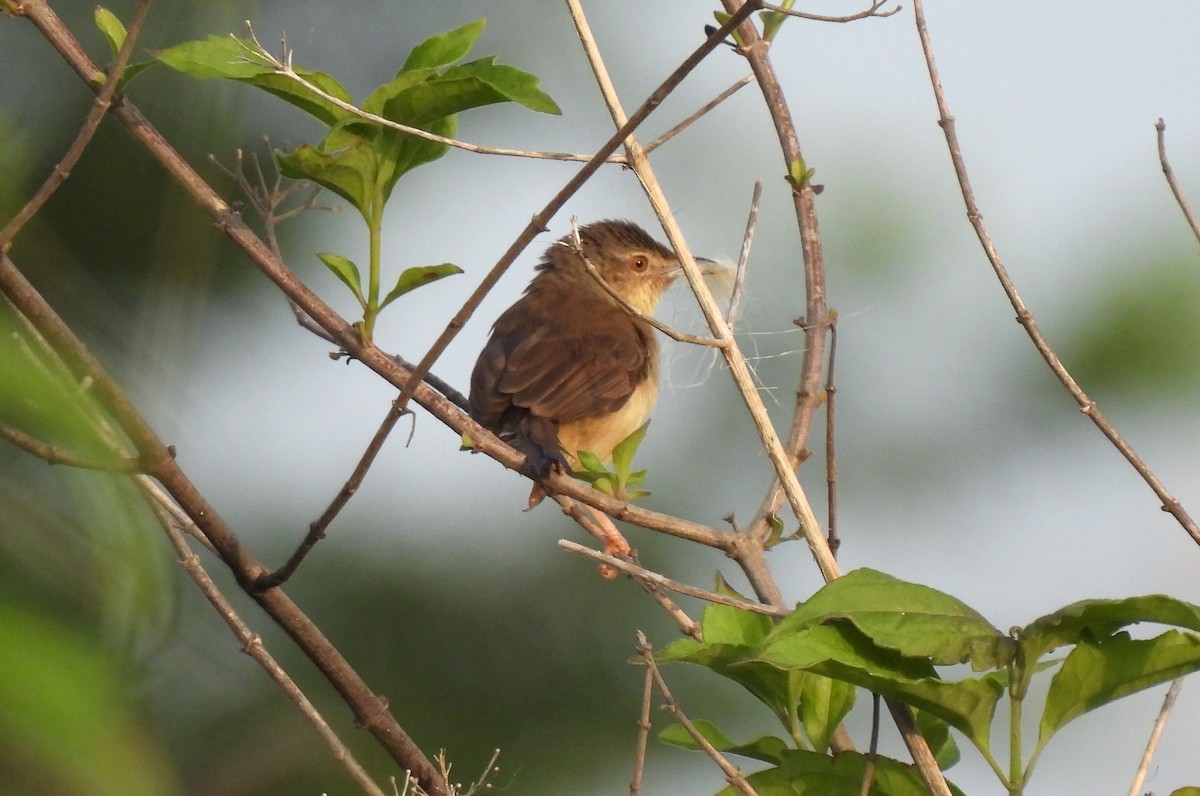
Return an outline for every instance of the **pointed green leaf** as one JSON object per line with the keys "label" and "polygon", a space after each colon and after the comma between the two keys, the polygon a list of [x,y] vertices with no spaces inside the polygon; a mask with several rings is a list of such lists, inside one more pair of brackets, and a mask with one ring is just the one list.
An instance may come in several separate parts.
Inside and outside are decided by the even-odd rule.
{"label": "pointed green leaf", "polygon": [[109,44],[112,53],[115,58],[124,44],[127,33],[124,25],[112,12],[101,6],[96,6],[94,13],[94,19],[95,23]]}
{"label": "pointed green leaf", "polygon": [[[760,796],[860,796],[868,762],[867,756],[857,752],[844,752],[834,756],[805,750],[785,749],[780,752],[781,761],[778,766],[748,775],[747,780]],[[915,767],[879,754],[875,760],[870,796],[925,796],[928,792]],[[741,796],[741,790],[731,785],[718,792],[717,796]],[[953,796],[963,796],[962,791],[952,783],[947,783]]]}
{"label": "pointed green leaf", "polygon": [[1086,638],[1080,640],[1052,679],[1041,723],[1039,743],[1043,743],[1055,732],[1070,721],[1088,711],[1138,691],[1200,670],[1200,638],[1193,634],[1170,630],[1154,638],[1142,640],[1132,639],[1124,632],[1098,641]]}
{"label": "pointed green leaf", "polygon": [[578,451],[577,454],[581,464],[587,472],[595,473],[603,475],[608,473],[607,469],[596,454],[590,451]]}
{"label": "pointed green leaf", "polygon": [[310,145],[305,145],[288,154],[278,150],[275,154],[281,174],[292,179],[308,180],[327,188],[348,201],[366,218],[371,217],[374,194],[372,187],[374,178],[377,173],[377,155],[367,141],[360,139],[357,145],[348,147],[334,154],[328,154]]}
{"label": "pointed green leaf", "polygon": [[853,685],[807,672],[800,681],[799,700],[799,714],[805,733],[817,751],[828,750],[830,738],[853,707],[857,691]]}
{"label": "pointed green leaf", "polygon": [[982,750],[989,751],[991,724],[998,701],[1005,691],[994,679],[984,678],[949,682],[938,679],[928,659],[904,656],[891,649],[876,645],[851,624],[840,622],[836,624],[811,626],[777,638],[774,633],[754,659],[786,670],[800,670],[814,672],[889,696],[936,715],[963,733]]}
{"label": "pointed green leaf", "polygon": [[362,307],[366,304],[361,289],[361,278],[359,270],[355,263],[340,255],[329,253],[317,253],[318,257],[332,273],[350,289]]}
{"label": "pointed green leaf", "polygon": [[775,637],[783,637],[799,628],[836,619],[847,619],[877,644],[910,657],[929,658],[936,666],[970,661],[976,671],[996,668],[1007,663],[1015,652],[1015,642],[992,626],[979,614],[955,598],[929,587],[904,581],[874,570],[864,568],[850,572],[823,587],[776,628]]}
{"label": "pointed green leaf", "polygon": [[388,293],[380,305],[380,310],[399,297],[415,289],[454,274],[464,273],[461,268],[451,263],[441,263],[441,264],[407,268],[401,274],[392,290]]}
{"label": "pointed green leaf", "polygon": [[[765,736],[747,744],[738,744],[729,739],[722,731],[709,721],[702,719],[693,720],[693,728],[711,745],[719,751],[736,754],[772,763],[780,763],[789,746],[781,739],[773,736]],[[701,746],[684,727],[678,724],[673,724],[661,731],[658,737],[663,743],[694,751],[700,750]]]}
{"label": "pointed green leaf", "polygon": [[432,82],[455,81],[468,77],[475,78],[495,91],[502,99],[493,101],[514,101],[534,111],[555,115],[561,115],[561,110],[551,97],[538,88],[540,81],[538,77],[512,66],[494,63],[494,57],[491,56],[452,68],[443,75]]}
{"label": "pointed green leaf", "polygon": [[[231,79],[255,85],[281,98],[329,125],[350,115],[335,104],[292,79],[276,73],[274,67],[255,51],[252,42],[231,37],[212,36],[205,39],[186,42],[156,53],[158,60],[179,71],[200,79]],[[293,66],[293,71],[326,94],[346,103],[353,101],[340,83],[328,74]]]}
{"label": "pointed green leaf", "polygon": [[1174,790],[1169,796],[1200,796],[1200,787],[1188,786]]}
{"label": "pointed green leaf", "polygon": [[[768,616],[736,607],[714,603],[709,603],[704,606],[701,621],[701,631],[706,643],[739,645],[749,647],[760,645],[767,637],[773,625],[772,620]],[[722,577],[718,575],[715,588],[716,592],[727,597],[746,599]]]}
{"label": "pointed green leaf", "polygon": [[419,69],[445,66],[456,62],[466,56],[486,25],[486,19],[481,18],[466,24],[459,28],[433,36],[416,46],[410,53],[402,68],[402,73]]}
{"label": "pointed green leaf", "polygon": [[649,425],[649,420],[614,447],[612,452],[613,470],[617,475],[619,483],[624,486],[628,483],[633,457],[645,436]]}

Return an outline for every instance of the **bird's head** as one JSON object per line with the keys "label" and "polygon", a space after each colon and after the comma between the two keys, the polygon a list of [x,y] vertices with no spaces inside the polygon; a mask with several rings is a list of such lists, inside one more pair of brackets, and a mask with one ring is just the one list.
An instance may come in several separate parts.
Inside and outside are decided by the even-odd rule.
{"label": "bird's head", "polygon": [[538,268],[539,272],[556,272],[580,281],[590,289],[608,295],[588,269],[585,260],[593,265],[606,282],[633,307],[646,314],[653,313],[667,288],[682,271],[675,253],[662,245],[636,224],[621,220],[606,220],[579,227],[577,243],[573,232],[550,247]]}

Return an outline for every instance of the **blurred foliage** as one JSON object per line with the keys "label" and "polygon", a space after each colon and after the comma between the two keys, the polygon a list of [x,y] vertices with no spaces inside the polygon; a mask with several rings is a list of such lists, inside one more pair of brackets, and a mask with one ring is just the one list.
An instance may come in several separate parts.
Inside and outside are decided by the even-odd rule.
{"label": "blurred foliage", "polygon": [[[1115,270],[1120,276],[1091,287],[1087,311],[1073,315],[1074,326],[1058,346],[1059,356],[1086,390],[1101,389],[1106,394],[1123,399],[1160,401],[1168,394],[1200,393],[1200,271],[1193,251],[1142,256],[1128,256],[1127,265]],[[1115,269],[1103,268],[1106,275]]]}

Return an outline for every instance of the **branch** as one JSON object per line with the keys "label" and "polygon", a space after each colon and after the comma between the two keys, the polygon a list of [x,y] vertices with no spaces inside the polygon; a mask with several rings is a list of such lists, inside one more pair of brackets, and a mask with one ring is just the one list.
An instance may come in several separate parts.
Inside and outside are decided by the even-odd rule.
{"label": "branch", "polygon": [[50,464],[59,464],[104,472],[129,474],[145,472],[145,466],[138,457],[98,457],[71,453],[37,439],[6,423],[0,422],[0,437],[23,449]]}
{"label": "branch", "polygon": [[557,545],[563,549],[599,561],[636,578],[642,578],[662,588],[681,594],[714,603],[729,606],[777,618],[787,617],[792,612],[788,609],[737,598],[702,589],[674,580],[635,564],[561,538]]}
{"label": "branch", "polygon": [[899,6],[882,13],[878,10],[890,0],[873,0],[869,8],[851,15],[841,16],[829,16],[797,11],[783,6],[766,2],[762,3],[763,8],[772,12],[813,21],[839,23],[846,23],[872,17],[879,18],[889,17],[899,12],[903,6]]}
{"label": "branch", "polygon": [[923,0],[913,0],[916,26],[926,62],[939,113],[939,124],[942,128],[970,222],[1002,288],[1016,313],[1016,319],[1025,329],[1034,346],[1052,372],[1081,409],[1151,488],[1161,501],[1163,510],[1171,514],[1196,543],[1200,545],[1200,528],[1135,451],[1104,416],[1096,403],[1084,391],[1061,362],[1038,327],[1031,312],[1020,297],[990,238],[975,199],[956,132],[955,119],[950,113],[936,65],[923,11]]}
{"label": "branch", "polygon": [[1165,122],[1160,118],[1155,125],[1159,158],[1162,169],[1167,182],[1177,202],[1196,238],[1200,242],[1200,223],[1192,212],[1181,189],[1176,181],[1173,170],[1168,161],[1165,144]]}
{"label": "branch", "polygon": [[[333,757],[368,796],[384,796],[383,792],[357,761],[351,752],[303,692],[265,648],[259,635],[250,630],[204,569],[198,556],[191,551],[176,524],[175,513],[150,496],[148,501],[179,557],[180,564],[242,644],[243,650],[263,669],[315,728],[328,747]],[[197,530],[193,529],[192,535],[197,535]]]}
{"label": "branch", "polygon": [[1142,786],[1166,724],[1182,686],[1184,678],[1180,677],[1174,680],[1168,690],[1154,725],[1145,750],[1141,759],[1133,781],[1128,792],[1128,796],[1140,796]]}
{"label": "branch", "polygon": [[139,0],[128,27],[125,40],[115,60],[107,73],[97,71],[89,78],[102,86],[78,133],[62,159],[56,166],[40,188],[18,213],[0,231],[0,253],[7,252],[17,234],[66,180],[91,141],[101,121],[113,103],[123,73],[134,48],[135,43],[149,9],[150,0]]}
{"label": "branch", "polygon": [[683,712],[671,693],[655,663],[653,656],[653,650],[643,633],[637,631],[638,652],[646,664],[665,702],[665,707],[705,753],[715,762],[725,775],[728,782],[746,796],[758,796],[756,792],[737,767],[730,763],[696,728]]}

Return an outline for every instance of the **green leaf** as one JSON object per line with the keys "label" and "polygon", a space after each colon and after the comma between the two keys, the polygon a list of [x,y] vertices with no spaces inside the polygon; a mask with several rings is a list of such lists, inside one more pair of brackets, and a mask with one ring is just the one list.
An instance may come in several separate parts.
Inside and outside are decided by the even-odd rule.
{"label": "green leaf", "polygon": [[623,487],[627,485],[638,486],[645,480],[640,481],[636,484],[630,484],[630,473],[633,457],[644,438],[649,426],[649,420],[614,447],[612,453],[613,471],[617,476],[619,484]]}
{"label": "green leaf", "polygon": [[[762,643],[767,637],[773,625],[772,620],[768,616],[736,607],[714,603],[709,603],[704,606],[701,619],[701,627],[702,635],[706,642],[754,647]],[[718,575],[714,590],[723,596],[741,599],[746,599],[722,577]]]}
{"label": "green leaf", "polygon": [[318,257],[333,274],[349,288],[361,306],[365,307],[366,303],[361,290],[361,278],[359,269],[352,261],[340,255],[329,253],[317,253]]}
{"label": "green leaf", "polygon": [[[803,750],[786,749],[781,752],[781,761],[778,766],[754,773],[746,778],[759,796],[860,796],[867,765],[867,756],[857,752],[844,752],[834,756]],[[870,796],[925,796],[928,792],[915,767],[881,755],[876,757]],[[741,792],[735,786],[731,785],[718,792],[717,796],[740,796]],[[962,790],[948,782],[951,793],[962,796]]]}
{"label": "green leaf", "polygon": [[304,145],[289,153],[275,151],[281,174],[292,179],[308,180],[327,188],[348,201],[367,219],[371,216],[375,194],[373,190],[373,178],[377,174],[378,156],[366,140],[359,139],[356,145],[348,147],[334,154],[328,154],[310,145]]}
{"label": "green leaf", "polygon": [[456,62],[466,56],[486,25],[486,19],[480,18],[454,30],[435,35],[415,47],[410,53],[402,68],[401,72],[409,72],[414,70],[445,66]]}
{"label": "green leaf", "polygon": [[1085,638],[1102,639],[1129,625],[1145,622],[1173,625],[1200,632],[1200,607],[1163,595],[1150,595],[1123,599],[1087,600],[1074,603],[1034,621],[1018,632],[1019,658],[1017,694],[1024,694],[1038,660],[1045,654],[1058,647],[1074,644]]}
{"label": "green leaf", "polygon": [[[747,744],[738,744],[729,739],[722,731],[709,721],[702,719],[693,720],[693,728],[710,744],[719,751],[736,754],[772,763],[781,763],[785,752],[788,748],[786,742],[776,736],[765,736]],[[697,751],[701,749],[700,745],[684,727],[678,724],[673,724],[661,731],[658,737],[664,743],[686,749]]]}
{"label": "green leaf", "polygon": [[399,297],[417,288],[434,282],[451,275],[463,273],[461,268],[451,263],[442,263],[440,264],[415,267],[411,267],[404,270],[398,279],[396,284],[383,300],[380,305],[380,310]]}
{"label": "green leaf", "polygon": [[[255,51],[253,43],[233,37],[211,36],[205,39],[186,42],[156,53],[158,60],[176,70],[200,79],[231,79],[257,86],[285,100],[328,125],[332,125],[351,115],[333,103],[292,79],[276,73],[274,67]],[[293,70],[300,76],[327,94],[345,103],[352,103],[350,95],[337,80],[325,73],[309,70],[293,65]]]}
{"label": "green leaf", "polygon": [[834,620],[847,620],[879,645],[910,657],[929,658],[936,666],[970,662],[976,672],[1005,665],[1015,653],[1015,642],[992,626],[979,614],[957,599],[929,587],[904,581],[874,570],[864,568],[853,571],[829,583],[802,604],[774,630],[775,638],[781,638],[801,628]]}
{"label": "green leaf", "polygon": [[108,43],[113,56],[116,57],[124,44],[127,34],[125,26],[112,12],[101,6],[96,6],[94,13],[94,22],[104,36]]}
{"label": "green leaf", "polygon": [[1042,718],[1039,743],[1043,743],[1055,732],[1070,721],[1088,711],[1138,691],[1200,670],[1200,638],[1193,634],[1171,630],[1151,639],[1136,640],[1123,633],[1097,640],[1085,638],[1080,640],[1052,679]]}
{"label": "green leaf", "polygon": [[1004,693],[1003,685],[990,678],[967,679],[957,682],[949,682],[938,679],[928,658],[903,656],[894,650],[877,645],[849,622],[812,626],[778,637],[774,633],[754,660],[784,669],[814,672],[889,696],[936,715],[963,733],[982,750],[989,752],[991,722],[999,699]]}
{"label": "green leaf", "polygon": [[17,781],[26,785],[6,792],[89,794],[96,796],[158,796],[184,792],[174,778],[159,736],[144,724],[130,678],[97,643],[44,617],[0,605],[0,719],[0,737],[7,769],[17,762]]}
{"label": "green leaf", "polygon": [[578,451],[577,454],[581,464],[587,472],[602,475],[608,474],[608,470],[594,452],[583,450],[585,451]]}
{"label": "green leaf", "polygon": [[828,750],[830,738],[854,706],[856,694],[856,688],[848,683],[827,678],[820,675],[807,673],[800,679],[799,700],[799,714],[805,733],[816,751]]}
{"label": "green leaf", "polygon": [[1200,796],[1200,787],[1188,786],[1174,790],[1169,796]]}
{"label": "green leaf", "polygon": [[538,88],[540,82],[538,77],[512,66],[494,63],[494,57],[490,56],[449,69],[443,76],[437,78],[431,82],[456,81],[468,77],[475,78],[492,89],[501,97],[500,101],[514,101],[534,111],[555,115],[561,115],[561,110],[551,97]]}

